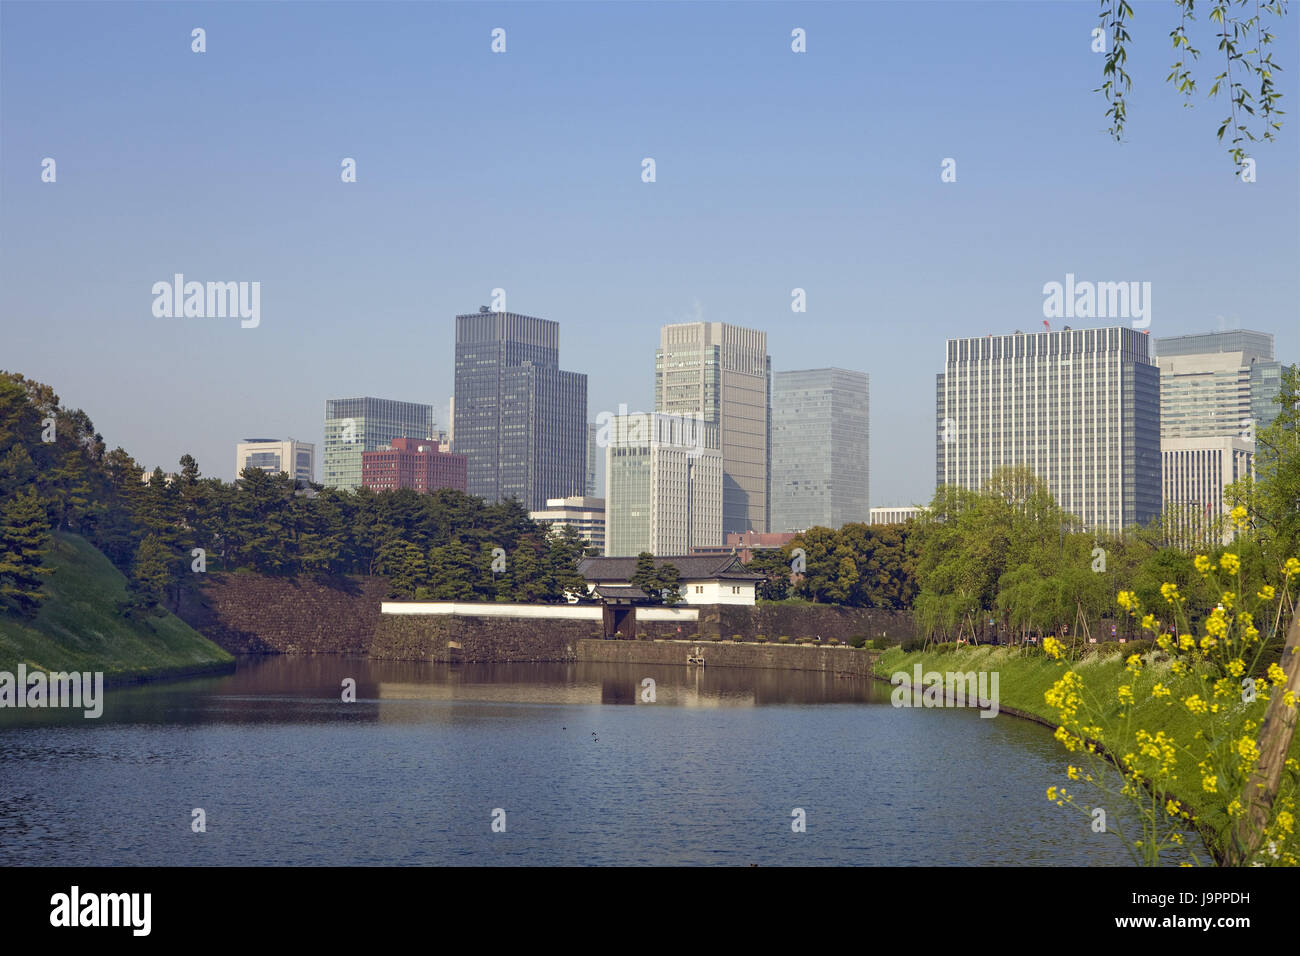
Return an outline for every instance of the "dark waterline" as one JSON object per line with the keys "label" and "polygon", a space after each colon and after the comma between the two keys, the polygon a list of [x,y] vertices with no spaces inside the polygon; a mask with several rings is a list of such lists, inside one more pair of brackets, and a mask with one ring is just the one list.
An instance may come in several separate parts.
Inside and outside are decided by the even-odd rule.
{"label": "dark waterline", "polygon": [[[1065,755],[1045,728],[1004,715],[988,720],[973,710],[892,708],[887,684],[809,672],[580,664],[439,665],[325,657],[243,659],[234,675],[110,690],[98,721],[67,712],[0,710],[0,863],[11,865],[449,864],[1004,865],[1128,864],[1128,858],[1115,836],[1090,832],[1087,817],[1048,804],[1045,789],[1062,781]],[[207,833],[191,832],[192,809],[206,811]],[[343,678],[356,680],[356,703],[340,701]],[[806,811],[806,833],[790,828],[795,807]],[[655,703],[641,701],[646,677],[655,680]],[[491,831],[496,808],[505,810],[506,832]]]}

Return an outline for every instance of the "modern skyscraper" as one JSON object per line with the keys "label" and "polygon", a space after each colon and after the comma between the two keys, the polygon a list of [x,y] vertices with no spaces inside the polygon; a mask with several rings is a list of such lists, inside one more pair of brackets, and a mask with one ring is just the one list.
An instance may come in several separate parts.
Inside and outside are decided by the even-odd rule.
{"label": "modern skyscraper", "polygon": [[947,340],[945,371],[937,376],[936,483],[979,489],[998,467],[1024,465],[1045,481],[1063,509],[1079,516],[1087,529],[1121,530],[1148,522],[1160,513],[1161,487],[1159,370],[1149,359],[1147,335],[1128,327],[1070,330],[954,339]]}
{"label": "modern skyscraper", "polygon": [[1157,339],[1154,344],[1161,382],[1162,485],[1163,506],[1171,528],[1184,546],[1202,546],[1231,540],[1233,532],[1223,517],[1229,509],[1224,499],[1226,486],[1253,472],[1256,432],[1276,419],[1278,408],[1272,401],[1281,388],[1281,364],[1273,359],[1273,335],[1249,330],[1232,330]]}
{"label": "modern skyscraper", "polygon": [[558,359],[559,323],[512,313],[490,312],[484,307],[480,312],[456,316],[455,377],[453,448],[468,459],[468,492],[494,502],[514,497],[528,510],[543,510],[548,499],[582,495],[586,489],[587,429],[587,377],[583,374],[559,370]]}
{"label": "modern skyscraper", "polygon": [[434,437],[434,413],[431,405],[368,397],[327,400],[325,414],[324,472],[322,484],[328,486],[353,491],[362,485],[362,453],[386,447],[399,438],[426,439]]}
{"label": "modern skyscraper", "polygon": [[598,425],[594,423],[588,423],[587,446],[586,475],[586,497],[593,498],[597,496],[597,485],[598,462],[600,452],[597,441]]}
{"label": "modern skyscraper", "polygon": [[293,440],[248,438],[237,444],[236,479],[246,467],[258,468],[272,474],[287,473],[296,479],[309,482],[314,481],[314,444]]}
{"label": "modern skyscraper", "polygon": [[606,554],[612,556],[635,556],[646,550],[657,555],[683,555],[696,546],[714,546],[722,544],[723,480],[723,458],[718,446],[718,425],[683,416],[636,413],[611,417],[606,447]]}
{"label": "modern skyscraper", "polygon": [[702,415],[704,421],[718,426],[724,473],[723,532],[768,531],[770,499],[770,397],[771,371],[765,333],[718,322],[695,322],[663,326],[656,355],[655,411],[679,415]]}
{"label": "modern skyscraper", "polygon": [[869,376],[864,373],[828,368],[773,373],[771,416],[771,515],[769,526],[772,532],[796,532],[816,526],[835,528],[851,522],[869,521]]}
{"label": "modern skyscraper", "polygon": [[1224,331],[1155,339],[1154,350],[1161,377],[1161,439],[1213,437],[1239,437],[1252,440],[1256,431],[1273,422],[1279,409],[1272,402],[1281,389],[1281,364],[1273,359],[1273,335],[1249,330]]}

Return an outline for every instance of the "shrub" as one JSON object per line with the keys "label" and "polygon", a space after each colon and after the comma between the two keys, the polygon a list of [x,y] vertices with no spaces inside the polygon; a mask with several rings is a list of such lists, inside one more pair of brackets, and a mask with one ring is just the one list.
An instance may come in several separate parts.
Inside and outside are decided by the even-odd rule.
{"label": "shrub", "polygon": [[911,653],[922,650],[925,644],[924,638],[912,638],[905,641],[901,644],[901,650],[906,653]]}
{"label": "shrub", "polygon": [[855,635],[850,642],[851,646],[855,648],[864,648],[869,642],[866,635]]}

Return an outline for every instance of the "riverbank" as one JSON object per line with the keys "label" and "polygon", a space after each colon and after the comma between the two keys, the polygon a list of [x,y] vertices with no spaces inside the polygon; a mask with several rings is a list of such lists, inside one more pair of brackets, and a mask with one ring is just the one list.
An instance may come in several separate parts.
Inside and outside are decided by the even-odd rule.
{"label": "riverbank", "polygon": [[[1055,711],[1047,705],[1044,695],[1067,669],[1038,650],[994,646],[962,647],[942,645],[936,650],[905,653],[898,647],[883,652],[875,663],[875,676],[887,682],[896,671],[911,674],[918,663],[923,671],[998,672],[1000,711],[1054,728],[1059,727]],[[1090,699],[1102,703],[1099,743],[1109,751],[1127,752],[1134,742],[1122,735],[1117,688],[1134,680],[1125,667],[1125,645],[1116,645],[1092,651],[1082,660],[1067,665],[1081,676]],[[1163,731],[1175,741],[1192,740],[1199,726],[1186,708],[1168,703],[1179,698],[1180,679],[1169,672],[1167,661],[1147,664],[1144,682],[1161,681],[1172,690],[1170,697],[1158,699],[1139,692],[1131,711],[1130,727],[1144,729],[1153,734]],[[1218,852],[1212,843],[1228,822],[1227,805],[1236,794],[1207,793],[1198,785],[1202,775],[1194,759],[1180,748],[1175,771],[1180,791],[1177,796],[1200,820],[1199,828],[1210,852]],[[1300,733],[1292,742],[1290,757],[1300,759]],[[1293,833],[1287,847],[1300,851],[1300,833]],[[1063,784],[1068,754],[1061,748]]]}
{"label": "riverbank", "polygon": [[134,619],[121,616],[117,604],[126,598],[126,579],[101,552],[79,536],[59,533],[54,536],[45,564],[54,571],[45,579],[46,601],[33,619],[0,613],[0,670],[14,673],[20,663],[31,670],[104,672],[106,686],[157,680],[169,680],[233,671],[235,658],[173,614],[164,611]]}

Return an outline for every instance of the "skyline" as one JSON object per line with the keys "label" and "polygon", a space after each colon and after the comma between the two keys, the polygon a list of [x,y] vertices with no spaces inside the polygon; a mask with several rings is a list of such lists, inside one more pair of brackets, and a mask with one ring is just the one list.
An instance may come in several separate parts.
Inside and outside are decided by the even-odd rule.
{"label": "skyline", "polygon": [[[1139,4],[1126,144],[1105,135],[1092,4],[998,4],[1015,16],[989,19],[984,6],[4,6],[0,33],[1,366],[46,382],[149,469],[194,454],[205,474],[227,478],[230,447],[248,434],[298,438],[323,448],[322,401],[336,395],[374,395],[435,405],[439,429],[453,389],[454,318],[507,291],[507,310],[559,321],[564,366],[589,375],[588,419],[619,406],[653,408],[654,350],[660,326],[716,320],[767,332],[773,372],[838,366],[872,377],[871,505],[910,504],[933,491],[933,380],[947,339],[1041,328],[1045,284],[1081,280],[1151,282],[1149,333],[1158,338],[1216,330],[1223,324],[1272,332],[1283,363],[1300,359],[1300,280],[1294,123],[1273,143],[1254,145],[1259,181],[1235,180],[1212,124],[1223,104],[1198,97],[1191,111],[1163,81],[1170,57],[1163,21],[1156,8]],[[151,286],[178,273],[198,281],[261,282],[260,322],[154,316]],[[933,67],[882,37],[926,35]],[[1298,61],[1295,29],[1276,41],[1283,66]],[[808,53],[790,53],[793,26],[808,30]],[[58,182],[40,183],[43,156],[58,160]],[[343,157],[356,157],[358,182],[339,182]],[[506,54],[492,55],[489,31],[509,31]],[[189,30],[201,22],[208,50],[190,52]],[[641,158],[657,159],[657,182],[641,183]],[[957,158],[956,183],[941,183],[941,160]],[[805,289],[807,312],[790,312],[792,289]],[[1279,74],[1279,89],[1293,99],[1294,69]],[[1182,245],[1212,230],[1224,243]],[[988,124],[995,103],[1015,120]]]}

